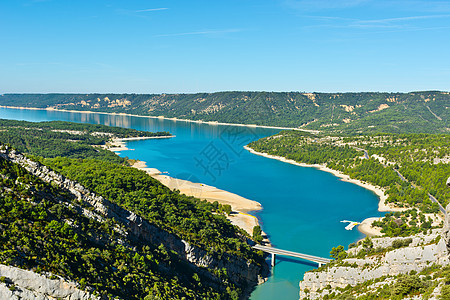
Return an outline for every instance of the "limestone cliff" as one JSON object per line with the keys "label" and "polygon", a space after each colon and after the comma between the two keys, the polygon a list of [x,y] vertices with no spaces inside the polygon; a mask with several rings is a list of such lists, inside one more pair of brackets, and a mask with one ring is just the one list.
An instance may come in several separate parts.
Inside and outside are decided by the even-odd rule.
{"label": "limestone cliff", "polygon": [[[332,293],[338,294],[349,285],[354,286],[372,279],[372,283],[368,286],[368,290],[375,290],[385,284],[391,284],[395,282],[397,276],[401,274],[415,274],[433,266],[445,266],[449,265],[450,236],[449,216],[450,204],[447,208],[447,215],[443,229],[434,229],[430,235],[419,234],[411,237],[403,238],[391,238],[387,237],[381,238],[373,238],[371,247],[379,249],[380,253],[362,258],[357,258],[358,254],[364,245],[349,249],[348,255],[353,258],[348,258],[325,267],[319,270],[314,270],[305,274],[303,281],[300,282],[300,299],[320,299]],[[410,244],[408,246],[395,249],[394,241],[406,241]],[[436,288],[432,295],[439,295],[442,282],[438,280],[435,282]],[[380,281],[374,282],[375,278]]]}
{"label": "limestone cliff", "polygon": [[81,290],[77,288],[78,284],[70,282],[58,277],[51,279],[46,276],[35,273],[34,272],[0,264],[0,299],[29,299],[44,300],[51,299],[78,300],[99,299],[99,298],[87,292]]}

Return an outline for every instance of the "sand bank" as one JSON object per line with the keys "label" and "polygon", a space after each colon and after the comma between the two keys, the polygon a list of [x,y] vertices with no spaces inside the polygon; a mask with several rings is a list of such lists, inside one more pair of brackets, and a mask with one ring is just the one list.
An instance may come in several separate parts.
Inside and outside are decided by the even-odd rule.
{"label": "sand bank", "polygon": [[[254,216],[248,214],[248,212],[262,209],[261,204],[255,201],[247,199],[236,194],[219,189],[215,187],[200,183],[195,183],[190,181],[174,178],[164,174],[159,170],[155,168],[151,168],[147,166],[146,162],[137,160],[132,166],[147,173],[154,178],[172,190],[179,190],[181,194],[194,197],[211,202],[217,201],[221,205],[229,204],[234,213],[227,217],[231,223],[243,229],[252,236],[254,226],[259,225],[258,219]],[[175,136],[164,136],[162,137],[139,137],[115,139],[105,145],[105,149],[115,152],[129,150],[125,142],[132,140],[137,140],[161,138],[170,138]]]}
{"label": "sand bank", "polygon": [[144,137],[140,137],[120,138],[115,138],[110,141],[104,148],[111,151],[116,152],[124,151],[129,150],[134,150],[132,149],[127,148],[126,143],[128,141],[140,140],[153,139],[161,139],[172,138],[176,136],[171,135],[173,136],[164,136]]}
{"label": "sand bank", "polygon": [[382,219],[382,217],[372,217],[364,220],[363,222],[359,224],[358,229],[359,231],[367,236],[371,237],[376,236],[380,236],[382,235],[380,227],[376,227],[372,226],[372,224],[374,221],[378,221]]}
{"label": "sand bank", "polygon": [[[324,165],[320,164],[309,164],[301,163],[279,156],[271,155],[266,153],[258,152],[248,146],[244,146],[245,149],[251,153],[265,157],[278,160],[283,162],[292,164],[303,167],[311,167],[319,169],[319,170],[331,173],[343,181],[349,182],[358,185],[375,193],[379,197],[378,210],[381,212],[388,212],[403,211],[408,209],[395,207],[390,204],[386,203],[388,197],[385,192],[383,188],[358,180],[352,179],[347,175],[339,171],[328,168]],[[380,218],[367,218],[358,226],[358,230],[365,234],[369,236],[373,236],[382,235],[378,228],[371,227],[372,222]]]}
{"label": "sand bank", "polygon": [[146,163],[142,161],[136,161],[133,165],[133,167],[144,171],[172,190],[179,190],[181,194],[183,194],[212,202],[216,201],[221,204],[228,204],[231,206],[234,213],[227,217],[231,222],[233,224],[243,229],[251,235],[253,231],[253,227],[259,224],[257,218],[247,213],[250,211],[256,211],[262,209],[261,204],[255,201],[247,199],[236,194],[219,189],[215,187],[200,183],[196,183],[185,180],[175,178],[165,175],[157,169],[147,167]]}
{"label": "sand bank", "polygon": [[298,127],[286,127],[270,126],[251,124],[228,123],[215,121],[206,121],[198,120],[180,119],[175,117],[171,118],[162,116],[152,116],[140,115],[124,113],[112,113],[83,110],[75,110],[57,109],[52,107],[44,108],[23,107],[9,106],[4,106],[0,105],[0,107],[14,109],[38,110],[57,111],[76,113],[87,113],[91,114],[93,113],[98,114],[113,115],[128,116],[145,118],[162,119],[176,121],[195,123],[211,125],[239,126],[243,127],[264,128],[271,129],[290,130],[294,130],[308,132],[313,134],[317,134],[321,131],[315,130],[311,130]]}
{"label": "sand bank", "polygon": [[157,169],[151,168],[140,168],[143,170],[166,186],[172,190],[179,190],[181,194],[183,194],[212,202],[216,201],[223,205],[228,204],[232,207],[232,211],[237,213],[227,217],[233,224],[243,229],[252,235],[254,225],[255,226],[259,224],[257,218],[246,213],[250,211],[256,211],[262,209],[261,204],[255,201],[247,199],[236,194],[216,188],[216,187],[211,186],[200,183],[196,183],[185,180],[175,178],[162,174]]}

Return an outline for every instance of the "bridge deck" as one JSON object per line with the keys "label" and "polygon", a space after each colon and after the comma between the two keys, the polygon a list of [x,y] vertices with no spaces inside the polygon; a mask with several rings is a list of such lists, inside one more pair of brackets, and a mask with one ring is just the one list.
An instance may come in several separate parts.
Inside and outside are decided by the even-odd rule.
{"label": "bridge deck", "polygon": [[289,256],[303,259],[315,262],[321,264],[326,264],[332,261],[331,260],[331,259],[300,253],[284,250],[266,246],[258,245],[253,246],[254,249],[261,250],[265,252],[273,254]]}

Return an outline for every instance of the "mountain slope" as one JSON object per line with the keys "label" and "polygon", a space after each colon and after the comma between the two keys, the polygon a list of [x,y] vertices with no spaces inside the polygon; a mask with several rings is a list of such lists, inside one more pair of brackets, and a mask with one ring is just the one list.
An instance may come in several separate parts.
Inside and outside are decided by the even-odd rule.
{"label": "mountain slope", "polygon": [[76,94],[5,94],[0,97],[0,105],[63,109],[84,110],[107,112],[126,113],[141,115],[172,117],[196,120],[275,126],[297,127],[302,126],[331,133],[356,133],[387,132],[397,133],[406,132],[448,133],[450,93],[434,91],[427,92],[395,93],[322,93],[274,92],[229,92],[186,94]]}
{"label": "mountain slope", "polygon": [[[248,234],[230,224],[219,210],[212,204],[171,191],[142,171],[129,167],[126,159],[112,160],[108,151],[99,156],[99,149],[88,144],[92,142],[104,143],[114,136],[152,135],[125,129],[122,133],[115,132],[112,136],[102,134],[96,138],[98,132],[104,132],[122,130],[111,128],[96,128],[96,125],[67,123],[32,123],[20,121],[0,121],[0,141],[10,140],[10,144],[21,148],[30,155],[44,154],[47,158],[37,156],[33,157],[64,173],[66,177],[27,157],[8,146],[0,144],[0,263],[50,276],[59,275],[66,281],[76,282],[75,287],[105,298],[142,299],[147,296],[151,299],[232,299],[245,298],[261,277],[267,274],[268,268],[261,255],[250,248]],[[15,293],[20,293],[28,287],[15,289],[13,278],[3,278],[4,283]],[[57,146],[47,152],[42,152],[39,145],[47,139]],[[83,144],[83,151],[67,151],[71,144]],[[60,125],[65,128],[65,132],[53,131]],[[80,126],[85,126],[84,130],[73,130]],[[5,276],[0,270],[0,279]]]}

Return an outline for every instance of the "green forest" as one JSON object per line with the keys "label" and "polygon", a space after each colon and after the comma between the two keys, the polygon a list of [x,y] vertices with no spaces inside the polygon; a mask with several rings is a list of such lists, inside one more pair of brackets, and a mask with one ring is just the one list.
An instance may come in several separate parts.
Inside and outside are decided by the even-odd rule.
{"label": "green forest", "polygon": [[[0,157],[1,170],[0,207],[0,262],[39,272],[48,272],[79,283],[82,288],[108,298],[144,299],[238,299],[248,287],[246,281],[232,281],[226,268],[205,269],[192,265],[164,246],[135,241],[126,234],[127,228],[113,219],[106,218],[102,221],[87,217],[80,212],[93,209],[75,199],[66,191],[53,184],[47,183],[32,175],[20,166]],[[227,261],[238,258],[263,269],[264,261],[262,253],[254,251],[248,243],[251,237],[244,231],[232,225],[224,216],[226,208],[172,191],[142,171],[130,167],[127,160],[96,146],[105,144],[111,137],[127,137],[165,135],[169,133],[152,133],[96,125],[55,122],[36,123],[0,120],[0,142],[26,153],[30,157],[84,186],[104,198],[140,216],[151,224],[206,251],[213,258]],[[94,134],[99,132],[112,134]]]}
{"label": "green forest", "polygon": [[450,113],[446,107],[450,100],[450,94],[446,92],[430,91],[403,93],[312,93],[290,92],[236,92],[227,92],[187,94],[5,94],[0,96],[0,105],[61,109],[117,113],[126,113],[139,115],[172,117],[184,119],[288,127],[301,127],[305,129],[318,130],[331,134],[371,134],[383,132],[394,133],[448,133],[450,129],[448,122]]}
{"label": "green forest", "polygon": [[89,157],[111,161],[118,163],[124,163],[126,160],[109,151],[102,148],[108,142],[115,138],[144,137],[171,136],[169,132],[159,132],[155,133],[117,127],[111,127],[103,125],[85,124],[73,123],[60,121],[44,122],[37,123],[31,122],[0,119],[0,143],[13,145],[15,149],[38,156],[46,157],[50,158],[60,156],[75,158],[85,158]]}
{"label": "green forest", "polygon": [[66,192],[31,175],[23,168],[0,157],[1,174],[0,199],[0,262],[6,264],[32,270],[38,273],[47,272],[78,282],[82,288],[108,298],[140,299],[206,299],[237,298],[240,290],[226,280],[226,272],[218,273],[217,278],[222,285],[220,289],[214,288],[216,284],[191,267],[162,245],[137,244],[115,229],[121,226],[112,219],[107,219],[102,222],[84,216],[80,210],[80,203],[68,196]]}

